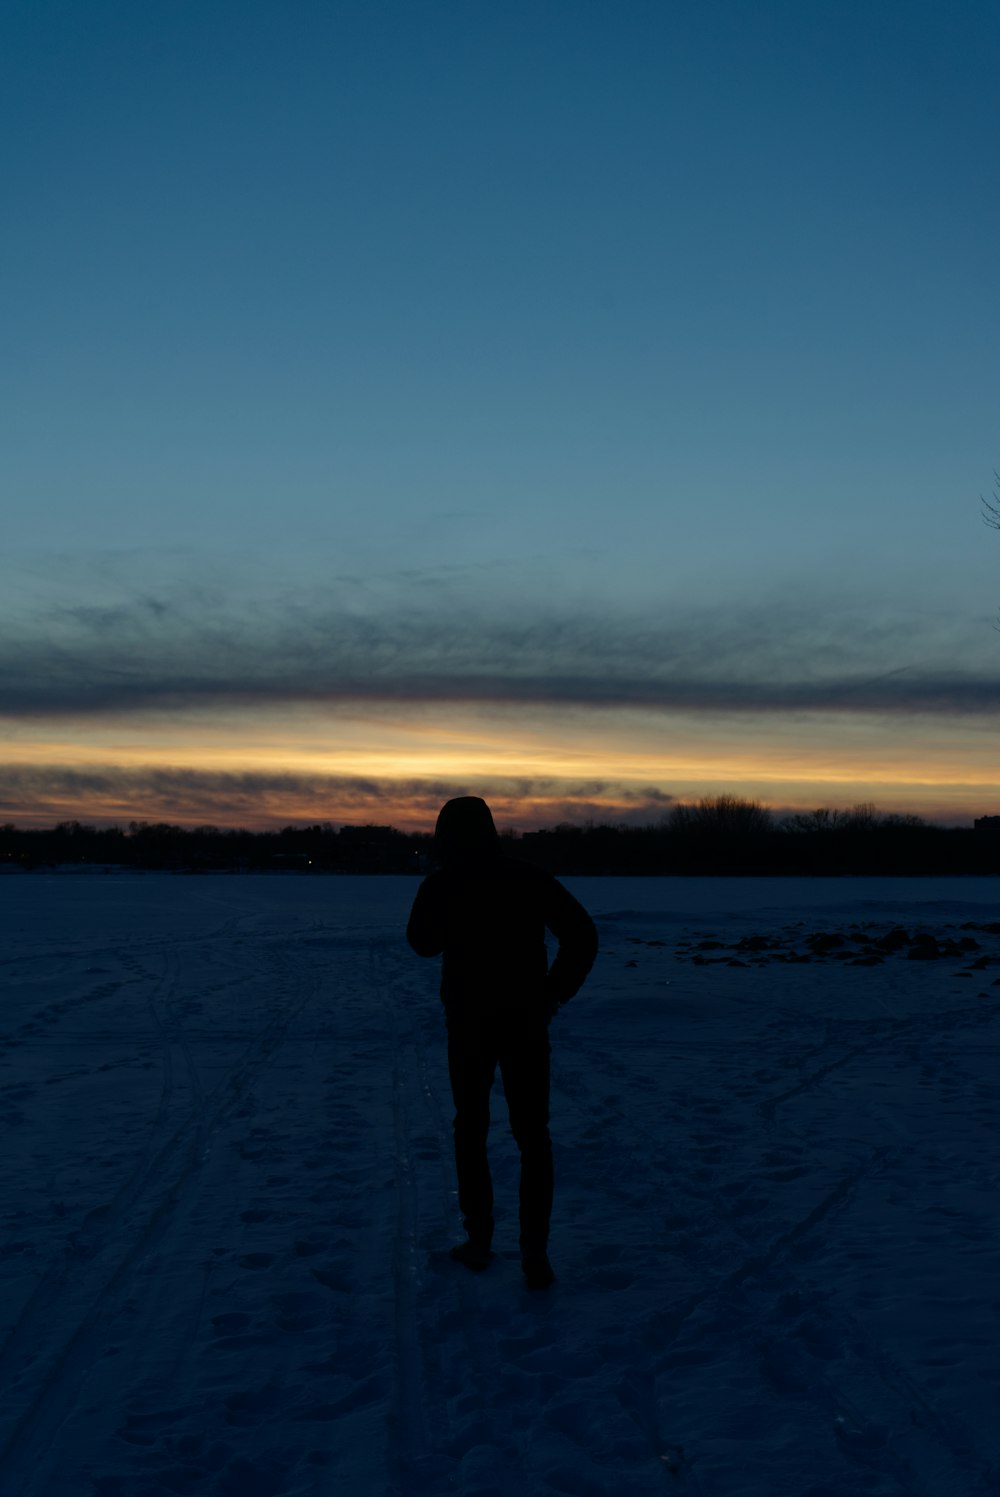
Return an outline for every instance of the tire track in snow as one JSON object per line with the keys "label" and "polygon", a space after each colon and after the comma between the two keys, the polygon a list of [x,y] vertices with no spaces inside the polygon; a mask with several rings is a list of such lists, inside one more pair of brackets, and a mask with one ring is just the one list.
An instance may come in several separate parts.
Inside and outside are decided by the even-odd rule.
{"label": "tire track in snow", "polygon": [[[33,962],[47,962],[58,971],[63,964],[84,960],[92,964],[98,961],[115,961],[133,976],[93,984],[77,996],[47,1003],[29,1014],[14,1029],[0,1034],[0,1048],[13,1048],[40,1034],[50,1041],[57,1037],[49,1027],[90,1008],[93,1004],[115,996],[126,986],[151,980],[149,970],[143,964],[141,957],[160,957],[175,964],[179,954],[185,947],[220,942],[227,938],[239,924],[252,917],[245,913],[226,921],[207,933],[137,940],[127,950],[119,945],[92,947],[82,943],[78,948],[54,952],[49,949],[37,953],[0,959],[0,965],[27,964]],[[148,996],[143,997],[148,1007]]]}
{"label": "tire track in snow", "polygon": [[38,1035],[43,1035],[47,1040],[54,1037],[45,1031],[66,1015],[88,1009],[94,1004],[115,996],[126,985],[124,981],[101,982],[93,985],[77,996],[48,1004],[32,1012],[15,1028],[0,1035],[0,1047],[11,1049]]}
{"label": "tire track in snow", "polygon": [[80,1229],[71,1236],[68,1250],[52,1263],[34,1288],[0,1349],[0,1386],[12,1387],[37,1345],[40,1325],[58,1316],[59,1302],[72,1278],[74,1288],[81,1263],[96,1257],[103,1240],[116,1230],[150,1178],[150,1174],[172,1147],[174,1136],[164,1137],[173,1090],[173,1056],[156,1005],[165,1000],[177,976],[174,963],[158,978],[123,953],[122,964],[133,969],[133,981],[150,980],[155,986],[144,994],[146,1008],[161,1045],[162,1079],[157,1105],[144,1146],[128,1174],[109,1201],[94,1207],[85,1215]]}
{"label": "tire track in snow", "polygon": [[[890,1405],[889,1424],[910,1430],[908,1444],[919,1449],[919,1467],[944,1473],[966,1485],[948,1489],[970,1494],[994,1490],[995,1465],[961,1421],[940,1411],[905,1372],[855,1324],[845,1325],[841,1316],[831,1330],[840,1345],[864,1350],[851,1353],[842,1381],[870,1389],[868,1405]],[[712,1282],[673,1302],[652,1318],[646,1334],[655,1369],[666,1371],[665,1354],[700,1311],[711,1311],[757,1280],[771,1280],[779,1267],[786,1292],[798,1282],[789,1261],[805,1241],[851,1204],[862,1182],[879,1174],[900,1154],[895,1147],[880,1147],[842,1176],[813,1208]],[[822,1411],[848,1459],[891,1474],[907,1497],[937,1497],[942,1485],[918,1476],[912,1463],[880,1445],[881,1433],[861,1411],[866,1400],[853,1397],[806,1358],[804,1374],[810,1378],[815,1403]],[[984,1004],[878,1023],[877,1031],[785,1090],[756,1104],[756,1111],[769,1126],[779,1106],[820,1086],[827,1076],[856,1059],[904,1041],[908,1050],[941,1033],[954,1033],[984,1022]],[[609,1123],[644,1140],[645,1148],[636,1152],[619,1136],[614,1143],[635,1161],[643,1158],[648,1180],[675,1195],[678,1171],[660,1168],[649,1154],[647,1130],[617,1101],[594,1091],[577,1074],[562,1073],[561,1085],[587,1116],[599,1115],[602,1130]],[[621,1391],[623,1406],[628,1407],[653,1448],[662,1444],[655,1408],[626,1380]],[[751,1332],[758,1339],[762,1364],[780,1366],[787,1329],[776,1339],[766,1334],[762,1323]],[[832,1035],[806,1053],[813,1058],[843,1042],[843,1036]],[[715,1196],[712,1214],[721,1226],[726,1217]],[[1000,1005],[990,1004],[987,1018],[1000,1011]]]}
{"label": "tire track in snow", "polygon": [[[35,950],[26,950],[9,955],[0,955],[0,967],[46,962],[57,968],[64,968],[82,958],[92,961],[108,959],[120,955],[120,938],[106,945],[93,946],[86,940],[54,950],[48,941]],[[258,911],[243,911],[238,915],[232,916],[213,929],[189,934],[178,932],[169,935],[137,936],[130,941],[129,951],[134,955],[155,955],[165,951],[178,951],[187,946],[205,943],[216,943],[228,937],[242,922],[257,918]],[[221,902],[213,899],[207,902]]]}
{"label": "tire track in snow", "polygon": [[[981,1449],[975,1434],[960,1417],[941,1411],[913,1377],[907,1374],[856,1318],[840,1308],[833,1316],[827,1309],[814,1307],[809,1311],[810,1336],[831,1339],[839,1348],[837,1377],[806,1355],[795,1368],[789,1366],[789,1325],[774,1334],[762,1318],[751,1330],[762,1365],[778,1369],[779,1382],[793,1384],[832,1423],[843,1456],[856,1466],[889,1475],[907,1497],[937,1497],[943,1489],[953,1493],[987,1493],[997,1489],[997,1463]],[[870,1038],[801,1078],[796,1085],[757,1104],[766,1126],[773,1124],[777,1107],[815,1090],[834,1071],[860,1057],[898,1045],[901,1059],[916,1065],[921,1047],[929,1040],[958,1033],[996,1018],[1000,1004],[974,1005],[868,1023]],[[783,1299],[802,1294],[793,1271],[783,1262]],[[906,1429],[907,1454],[893,1450],[890,1430]],[[884,1167],[903,1156],[901,1148],[882,1150]],[[838,1042],[834,1035],[823,1049]]]}
{"label": "tire track in snow", "polygon": [[398,1006],[392,999],[384,968],[377,958],[377,947],[372,943],[368,962],[374,984],[378,985],[385,999],[391,1031],[394,1168],[396,1187],[396,1220],[392,1259],[393,1277],[395,1380],[391,1416],[395,1424],[399,1443],[396,1453],[403,1491],[407,1471],[421,1466],[428,1452],[425,1382],[416,1313],[419,1279],[417,1236],[417,1185],[410,1155],[411,1124],[407,1077],[412,1068],[412,1034],[402,1032]]}
{"label": "tire track in snow", "polygon": [[[982,1453],[971,1430],[960,1418],[940,1412],[917,1382],[897,1364],[857,1318],[840,1308],[831,1314],[822,1295],[800,1281],[787,1257],[798,1243],[790,1241],[771,1260],[752,1264],[739,1281],[729,1283],[724,1298],[732,1303],[731,1329],[744,1346],[746,1360],[757,1363],[761,1376],[782,1399],[793,1400],[799,1411],[811,1406],[818,1426],[827,1430],[850,1465],[894,1479],[901,1497],[938,1497],[944,1490],[956,1497],[969,1497],[995,1491],[996,1464]],[[905,1449],[897,1450],[892,1437],[905,1430]]]}
{"label": "tire track in snow", "polygon": [[[67,1321],[72,1328],[67,1335],[63,1328],[46,1367],[38,1368],[35,1384],[24,1389],[24,1405],[14,1416],[14,1423],[0,1451],[0,1490],[15,1492],[21,1497],[44,1491],[48,1465],[55,1456],[56,1433],[74,1406],[81,1381],[99,1352],[106,1326],[123,1307],[136,1267],[162,1242],[187,1190],[203,1162],[212,1134],[231,1116],[256,1072],[268,1064],[294,1019],[315,995],[315,983],[297,1003],[286,1004],[248,1044],[242,1056],[206,1098],[195,1084],[189,1114],[156,1149],[155,1139],[145,1148],[130,1177],[108,1208],[93,1212],[95,1232],[84,1252],[58,1264],[35,1290],[0,1354],[0,1376],[12,1394],[17,1392],[18,1372],[37,1370],[10,1365],[24,1359],[25,1348],[37,1343],[39,1327],[52,1318],[57,1327]],[[165,1077],[157,1119],[161,1121],[173,1082],[172,1061],[165,1060]],[[194,1074],[194,1063],[185,1045],[180,1050]],[[160,1028],[161,1039],[170,1051],[166,1031]]]}
{"label": "tire track in snow", "polygon": [[[858,1467],[885,1473],[897,1481],[905,1497],[936,1497],[942,1490],[955,1494],[983,1494],[1000,1490],[1000,1462],[983,1448],[978,1432],[958,1414],[941,1410],[917,1380],[903,1368],[858,1318],[840,1307],[835,1317],[813,1309],[810,1317],[814,1324],[825,1320],[840,1348],[836,1378],[814,1365],[810,1387],[833,1422],[842,1454]],[[842,1061],[898,1044],[900,1063],[919,1065],[925,1044],[992,1022],[1000,1011],[1000,1003],[980,1004],[929,1011],[869,1026],[879,1031],[866,1044],[854,1047],[847,1056],[804,1077],[799,1085],[761,1105],[761,1111],[772,1121],[776,1105],[812,1091]],[[997,1187],[994,1176],[963,1161],[966,1176],[989,1188]],[[780,1362],[782,1345],[787,1342],[787,1328],[779,1343],[760,1336],[768,1358]],[[892,1432],[905,1429],[906,1455],[899,1455],[891,1446]],[[793,1286],[796,1278],[785,1269],[786,1278]],[[902,1158],[902,1148],[891,1152]]]}
{"label": "tire track in snow", "polygon": [[[858,1057],[886,1047],[894,1042],[920,1043],[944,1034],[950,1034],[984,1022],[984,1015],[995,1018],[1000,1012],[1000,1003],[980,1004],[974,1008],[950,1009],[943,1013],[917,1015],[909,1019],[894,1019],[878,1025],[878,1031],[868,1040],[849,1049],[839,1057],[809,1073],[793,1086],[780,1093],[760,1101],[757,1105],[758,1110],[767,1122],[772,1121],[777,1108],[799,1095],[816,1087],[830,1074]],[[834,1038],[828,1044],[838,1043]]]}

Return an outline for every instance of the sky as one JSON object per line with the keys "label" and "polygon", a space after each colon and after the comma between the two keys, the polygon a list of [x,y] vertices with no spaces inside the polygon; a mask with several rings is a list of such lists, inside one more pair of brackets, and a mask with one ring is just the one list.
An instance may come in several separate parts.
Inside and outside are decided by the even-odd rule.
{"label": "sky", "polygon": [[449,794],[482,793],[515,830],[562,820],[657,821],[675,802],[723,793],[755,797],[778,811],[866,802],[957,824],[1000,811],[1000,536],[981,516],[1000,464],[1000,88],[1000,9],[985,0],[815,0],[473,0],[200,1],[8,0],[0,12],[0,298],[0,819],[22,825],[142,819],[257,826],[324,820],[426,827]]}

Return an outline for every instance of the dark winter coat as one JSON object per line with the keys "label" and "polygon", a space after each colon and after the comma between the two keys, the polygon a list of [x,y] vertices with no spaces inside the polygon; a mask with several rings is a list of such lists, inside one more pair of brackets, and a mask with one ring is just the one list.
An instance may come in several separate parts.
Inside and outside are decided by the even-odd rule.
{"label": "dark winter coat", "polygon": [[[550,1015],[577,992],[594,963],[598,947],[597,930],[585,909],[556,878],[541,869],[502,854],[498,846],[452,851],[442,869],[428,876],[418,890],[407,928],[407,940],[418,954],[429,958],[443,953],[441,995],[450,1021],[464,1017]],[[547,929],[558,940],[558,950],[550,968],[544,936]]]}

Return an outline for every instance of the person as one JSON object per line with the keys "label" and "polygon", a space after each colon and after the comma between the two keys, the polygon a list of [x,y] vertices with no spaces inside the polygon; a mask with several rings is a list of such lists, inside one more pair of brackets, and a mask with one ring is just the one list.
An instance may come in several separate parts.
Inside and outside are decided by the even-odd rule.
{"label": "person", "polygon": [[[519,1239],[523,1272],[529,1288],[547,1288],[555,1279],[547,1251],[553,1195],[552,1151],[549,1130],[550,1050],[548,1027],[551,1018],[582,986],[599,948],[595,925],[582,905],[548,872],[504,854],[488,804],[477,796],[449,799],[437,818],[434,846],[439,868],[424,879],[415,897],[407,928],[408,943],[422,958],[443,955],[440,992],[446,1019],[449,1073],[455,1108],[453,1128],[459,1203],[468,1240],[451,1249],[451,1256],[473,1271],[485,1270],[493,1255],[493,1191],[487,1153],[490,1091],[499,1065],[512,1132],[520,1153]],[[559,948],[550,967],[545,942],[546,928],[556,939]]]}

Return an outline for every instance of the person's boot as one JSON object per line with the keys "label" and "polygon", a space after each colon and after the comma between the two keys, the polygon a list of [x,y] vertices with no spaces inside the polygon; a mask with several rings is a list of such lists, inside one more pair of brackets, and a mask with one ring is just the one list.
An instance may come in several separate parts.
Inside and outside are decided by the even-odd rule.
{"label": "person's boot", "polygon": [[491,1249],[494,1227],[493,1218],[467,1217],[463,1221],[467,1235],[467,1241],[456,1245],[450,1251],[451,1258],[477,1273],[487,1268],[493,1256]]}
{"label": "person's boot", "polygon": [[555,1282],[555,1275],[545,1249],[525,1251],[522,1256],[522,1269],[527,1289],[540,1290],[549,1288]]}
{"label": "person's boot", "polygon": [[490,1243],[483,1239],[475,1239],[471,1237],[464,1242],[456,1245],[450,1249],[450,1257],[475,1272],[484,1271],[489,1265],[493,1256]]}

